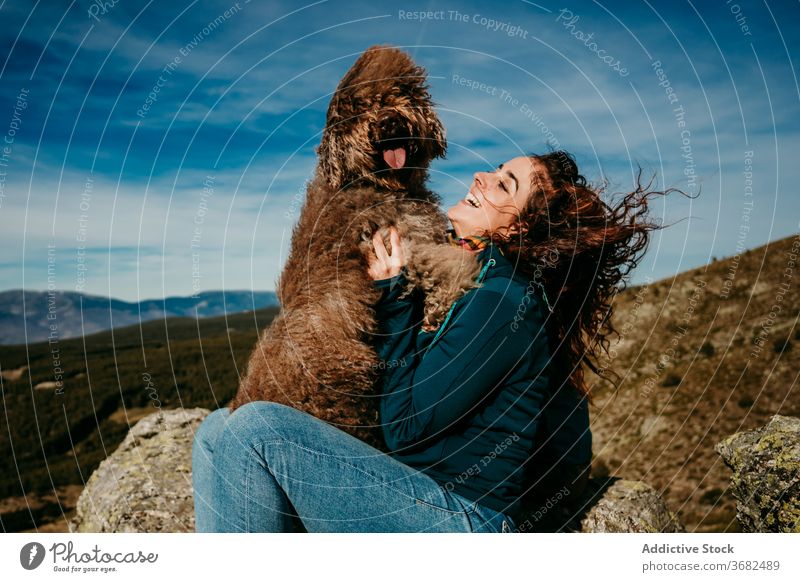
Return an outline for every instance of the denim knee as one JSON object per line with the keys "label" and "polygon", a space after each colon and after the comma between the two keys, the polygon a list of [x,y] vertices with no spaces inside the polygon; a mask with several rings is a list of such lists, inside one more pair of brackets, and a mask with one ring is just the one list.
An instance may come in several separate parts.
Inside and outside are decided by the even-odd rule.
{"label": "denim knee", "polygon": [[225,424],[225,434],[233,434],[234,438],[241,439],[251,432],[260,437],[260,441],[266,438],[272,440],[285,438],[288,429],[297,423],[296,415],[303,413],[291,407],[283,404],[267,401],[252,401],[237,408]]}
{"label": "denim knee", "polygon": [[203,419],[195,431],[194,439],[195,443],[206,444],[213,446],[222,430],[225,423],[230,416],[230,411],[226,406],[213,411]]}

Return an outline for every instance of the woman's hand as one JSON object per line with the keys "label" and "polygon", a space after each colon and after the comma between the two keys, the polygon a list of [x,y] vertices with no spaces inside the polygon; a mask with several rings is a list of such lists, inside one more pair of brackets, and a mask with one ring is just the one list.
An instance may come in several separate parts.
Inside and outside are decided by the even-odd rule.
{"label": "woman's hand", "polygon": [[390,240],[393,253],[389,255],[379,231],[374,232],[372,240],[375,252],[368,255],[369,266],[368,271],[369,276],[374,280],[388,279],[399,274],[401,270],[406,264],[406,258],[401,243],[399,233],[394,225],[390,229]]}

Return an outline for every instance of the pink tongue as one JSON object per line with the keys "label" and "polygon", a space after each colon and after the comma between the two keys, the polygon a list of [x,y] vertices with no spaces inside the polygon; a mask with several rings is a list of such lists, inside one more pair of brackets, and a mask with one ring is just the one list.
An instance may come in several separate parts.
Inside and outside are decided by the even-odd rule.
{"label": "pink tongue", "polygon": [[399,169],[404,166],[406,159],[406,153],[404,148],[384,150],[383,155],[385,162],[394,169]]}

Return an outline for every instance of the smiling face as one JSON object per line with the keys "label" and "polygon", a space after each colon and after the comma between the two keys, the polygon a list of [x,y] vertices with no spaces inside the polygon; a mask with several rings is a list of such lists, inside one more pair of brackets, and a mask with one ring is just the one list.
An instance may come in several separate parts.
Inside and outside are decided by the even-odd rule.
{"label": "smiling face", "polygon": [[509,234],[532,193],[537,186],[534,182],[543,170],[537,160],[525,156],[521,156],[503,163],[494,172],[477,172],[465,197],[448,210],[447,214],[458,237],[462,237],[494,233]]}

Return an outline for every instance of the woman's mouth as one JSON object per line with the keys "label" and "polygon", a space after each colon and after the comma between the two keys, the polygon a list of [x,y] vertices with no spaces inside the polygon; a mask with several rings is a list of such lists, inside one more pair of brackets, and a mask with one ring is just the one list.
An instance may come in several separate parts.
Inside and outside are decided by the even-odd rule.
{"label": "woman's mouth", "polygon": [[474,196],[469,190],[465,197],[462,201],[466,204],[475,208],[481,208],[481,204],[478,200],[476,196]]}

